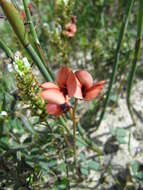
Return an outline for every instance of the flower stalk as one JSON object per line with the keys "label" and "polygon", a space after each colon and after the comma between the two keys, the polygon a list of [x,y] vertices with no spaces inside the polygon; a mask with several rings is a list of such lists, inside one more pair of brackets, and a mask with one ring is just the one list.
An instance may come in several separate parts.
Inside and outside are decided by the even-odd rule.
{"label": "flower stalk", "polygon": [[9,22],[17,36],[20,41],[31,57],[35,63],[38,67],[40,71],[46,80],[50,81],[54,81],[53,80],[51,76],[48,71],[48,70],[44,64],[41,60],[39,56],[30,43],[29,44],[28,34],[25,28],[23,21],[20,16],[19,12],[18,11],[11,1],[12,0],[0,0],[0,5],[2,8],[5,14],[6,15]]}
{"label": "flower stalk", "polygon": [[74,105],[71,115],[72,117],[73,127],[72,125],[73,129],[73,146],[74,158],[74,162],[76,168],[77,165],[77,160],[76,145],[76,129],[77,119],[75,114],[76,114],[77,105],[78,99],[75,98]]}
{"label": "flower stalk", "polygon": [[[34,42],[34,47],[40,58],[43,63],[43,64],[47,65],[47,62],[42,49],[40,43],[36,32],[35,29],[32,19],[29,8],[28,7],[28,2],[27,0],[23,0],[23,3],[25,12],[27,19],[28,25],[29,23],[30,32],[32,36],[32,38]],[[52,79],[54,79],[51,72],[50,71],[48,67],[47,68],[47,69]]]}
{"label": "flower stalk", "polygon": [[1,38],[0,41],[0,46],[2,50],[3,48],[3,50],[6,54],[6,56],[12,60],[13,60],[13,53],[12,52],[6,44]]}
{"label": "flower stalk", "polygon": [[136,121],[134,116],[132,107],[131,102],[130,100],[132,87],[135,74],[137,62],[138,62],[140,55],[141,45],[143,29],[143,1],[141,0],[139,0],[139,4],[138,19],[137,32],[137,36],[135,46],[134,58],[133,59],[131,69],[129,73],[128,81],[127,98],[127,105],[132,119],[134,124],[136,124]]}
{"label": "flower stalk", "polygon": [[103,119],[108,103],[109,102],[112,89],[112,87],[114,83],[118,67],[119,59],[120,55],[120,51],[123,40],[127,27],[128,22],[132,7],[133,7],[134,1],[135,0],[128,0],[126,8],[126,11],[124,15],[123,20],[120,31],[119,36],[119,37],[115,53],[115,59],[110,80],[107,93],[103,108],[102,112],[100,116],[99,122],[98,123],[98,127],[95,129],[98,130]]}
{"label": "flower stalk", "polygon": [[24,46],[28,45],[29,41],[28,43],[28,33],[26,31],[23,21],[20,16],[19,12],[18,11],[11,1],[9,0],[0,0],[0,5],[2,8],[4,12],[7,17],[8,20],[14,31],[18,37],[20,41],[23,45]]}

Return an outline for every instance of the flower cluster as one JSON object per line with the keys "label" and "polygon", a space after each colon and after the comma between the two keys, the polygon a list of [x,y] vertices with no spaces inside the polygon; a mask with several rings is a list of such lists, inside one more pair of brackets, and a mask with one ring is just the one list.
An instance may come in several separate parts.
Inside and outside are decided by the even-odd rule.
{"label": "flower cluster", "polygon": [[41,88],[43,88],[43,90],[40,94],[41,97],[47,101],[47,105],[46,108],[48,113],[57,116],[66,112],[71,108],[69,101],[69,98],[73,97],[77,99],[83,99],[86,101],[92,100],[99,95],[100,92],[103,88],[106,81],[100,81],[96,83],[93,82],[93,78],[92,77],[87,71],[83,70],[79,70],[74,73],[71,68],[67,67],[62,67],[57,74],[56,80],[57,84],[50,82],[46,82],[41,85]]}

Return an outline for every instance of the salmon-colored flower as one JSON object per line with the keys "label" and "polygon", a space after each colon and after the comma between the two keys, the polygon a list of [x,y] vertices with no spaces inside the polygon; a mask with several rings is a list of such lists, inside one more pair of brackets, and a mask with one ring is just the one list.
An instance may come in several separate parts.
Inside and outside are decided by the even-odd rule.
{"label": "salmon-colored flower", "polygon": [[63,32],[64,35],[70,37],[74,37],[75,34],[77,30],[75,22],[75,18],[76,17],[72,16],[71,22],[70,22],[65,26],[65,30]]}
{"label": "salmon-colored flower", "polygon": [[[24,10],[23,9],[20,13],[22,20],[25,21],[26,19],[26,15]],[[28,3],[28,8],[30,12],[31,16],[33,16],[33,8],[31,3]]]}
{"label": "salmon-colored flower", "polygon": [[74,74],[70,74],[68,81],[70,81],[70,88],[73,90],[70,90],[72,96],[73,96],[78,99],[83,99],[87,101],[92,100],[99,95],[99,94],[103,88],[106,82],[105,80],[100,81],[96,83],[93,82],[93,78],[92,77],[87,71],[83,70],[78,70],[80,71],[76,71]]}
{"label": "salmon-colored flower", "polygon": [[48,113],[54,115],[58,116],[59,115],[64,113],[70,109],[70,103],[69,105],[67,97],[63,94],[65,93],[61,92],[59,87],[55,84],[51,82],[47,82],[43,84],[40,86],[44,89],[41,93],[40,91],[40,96],[44,99],[46,100],[47,104],[46,108]]}
{"label": "salmon-colored flower", "polygon": [[41,97],[45,99],[47,102],[47,112],[50,114],[57,115],[57,116],[63,113],[64,113],[69,110],[71,106],[70,105],[68,101],[68,95],[70,90],[69,86],[71,85],[68,83],[68,79],[69,75],[72,71],[72,68],[62,67],[57,74],[56,79],[57,84],[56,84],[52,82],[46,82],[41,85],[41,87],[45,90],[40,93]]}
{"label": "salmon-colored flower", "polygon": [[73,97],[79,99],[83,99],[87,101],[92,100],[99,95],[99,94],[103,88],[106,81],[103,80],[96,83],[93,82],[93,78],[92,77],[88,72],[84,70],[80,70],[73,73],[72,69],[67,67],[62,67],[57,74],[56,79],[57,84],[56,84],[52,82],[46,82],[41,85],[41,87],[44,90],[40,93],[41,97],[47,101],[47,112],[50,114],[55,115],[57,116],[66,112],[69,111],[70,107],[71,107],[68,101],[68,97]]}

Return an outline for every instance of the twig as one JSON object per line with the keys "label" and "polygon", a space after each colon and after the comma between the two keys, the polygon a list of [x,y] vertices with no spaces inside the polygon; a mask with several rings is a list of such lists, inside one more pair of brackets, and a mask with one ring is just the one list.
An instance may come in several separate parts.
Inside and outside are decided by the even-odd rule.
{"label": "twig", "polygon": [[105,100],[103,109],[101,114],[100,117],[97,129],[98,130],[100,125],[102,121],[108,104],[110,97],[113,84],[115,80],[116,75],[118,67],[119,58],[120,54],[120,51],[124,35],[125,34],[128,22],[128,21],[131,11],[134,1],[135,0],[128,0],[126,9],[125,14],[123,17],[123,21],[121,27],[118,41],[115,53],[115,59],[113,67],[112,73],[109,84],[106,98]]}
{"label": "twig", "polygon": [[135,74],[137,62],[140,56],[141,43],[143,30],[143,1],[141,0],[139,0],[139,4],[138,17],[137,34],[137,36],[135,46],[135,50],[134,57],[131,68],[129,75],[128,82],[127,99],[127,105],[132,119],[134,124],[136,124],[136,121],[134,116],[132,107],[131,102],[130,100],[132,87]]}

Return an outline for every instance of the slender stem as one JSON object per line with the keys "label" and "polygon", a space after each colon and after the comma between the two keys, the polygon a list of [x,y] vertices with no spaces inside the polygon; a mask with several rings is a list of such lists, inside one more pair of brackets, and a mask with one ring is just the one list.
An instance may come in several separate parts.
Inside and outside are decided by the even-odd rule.
{"label": "slender stem", "polygon": [[69,172],[68,162],[67,161],[65,157],[66,170],[67,184],[66,183],[67,189],[68,190],[70,190],[70,185]]}
{"label": "slender stem", "polygon": [[29,23],[30,29],[31,34],[34,40],[38,45],[39,43],[40,45],[39,40],[36,33],[33,22],[32,21],[31,15],[28,7],[28,1],[27,0],[23,0],[23,2],[24,8],[28,23]]}
{"label": "slender stem", "polygon": [[118,41],[115,53],[115,59],[113,67],[112,73],[109,84],[106,98],[105,100],[103,109],[101,114],[100,117],[97,129],[96,129],[97,131],[101,123],[105,113],[106,109],[107,106],[110,98],[112,87],[115,80],[116,75],[118,67],[119,58],[120,54],[120,51],[124,35],[126,31],[127,26],[129,17],[131,12],[132,7],[134,2],[134,0],[128,0],[125,14],[124,14],[122,23],[121,27]]}
{"label": "slender stem", "polygon": [[97,152],[98,155],[103,155],[103,151],[98,147],[97,146],[95,143],[88,138],[84,130],[81,126],[79,122],[78,123],[77,125],[78,129],[80,135],[89,147],[90,149],[96,152]]}
{"label": "slender stem", "polygon": [[73,144],[74,158],[74,162],[76,168],[77,162],[76,149],[76,125],[77,123],[75,114],[76,112],[77,105],[78,99],[75,99],[73,111],[72,115],[73,127]]}
{"label": "slender stem", "polygon": [[139,4],[138,19],[137,32],[137,36],[135,46],[134,58],[132,64],[128,79],[128,83],[127,98],[127,105],[132,119],[134,124],[136,124],[136,123],[133,112],[131,103],[130,99],[131,95],[131,91],[132,87],[135,74],[137,62],[140,56],[141,45],[143,29],[143,0],[139,0]]}
{"label": "slender stem", "polygon": [[18,11],[11,1],[0,0],[0,5],[2,8],[5,14],[6,15],[9,22],[17,36],[20,41],[23,45],[26,50],[27,50],[31,57],[38,67],[41,73],[42,73],[46,80],[50,81],[54,81],[53,80],[48,71],[48,70],[44,64],[41,60],[40,56],[38,54],[29,43],[28,37],[28,33],[27,33],[23,22],[20,16]]}
{"label": "slender stem", "polygon": [[48,72],[46,67],[43,63],[40,58],[35,51],[31,45],[29,44],[30,45],[26,46],[26,50],[27,50],[31,57],[34,61],[43,75],[45,79],[49,81],[53,81],[53,80],[50,75],[49,72]]}
{"label": "slender stem", "polygon": [[[33,38],[34,42],[35,48],[40,58],[43,63],[43,64],[47,65],[47,62],[42,49],[40,43],[36,32],[35,29],[32,19],[28,6],[28,2],[27,0],[23,0],[23,3],[27,19],[28,22],[30,27],[30,32]],[[46,67],[49,73],[49,74],[54,81],[54,78],[51,72],[48,67]]]}
{"label": "slender stem", "polygon": [[5,42],[1,39],[0,40],[0,46],[6,54],[8,58],[13,59],[13,53],[12,52],[8,47]]}

